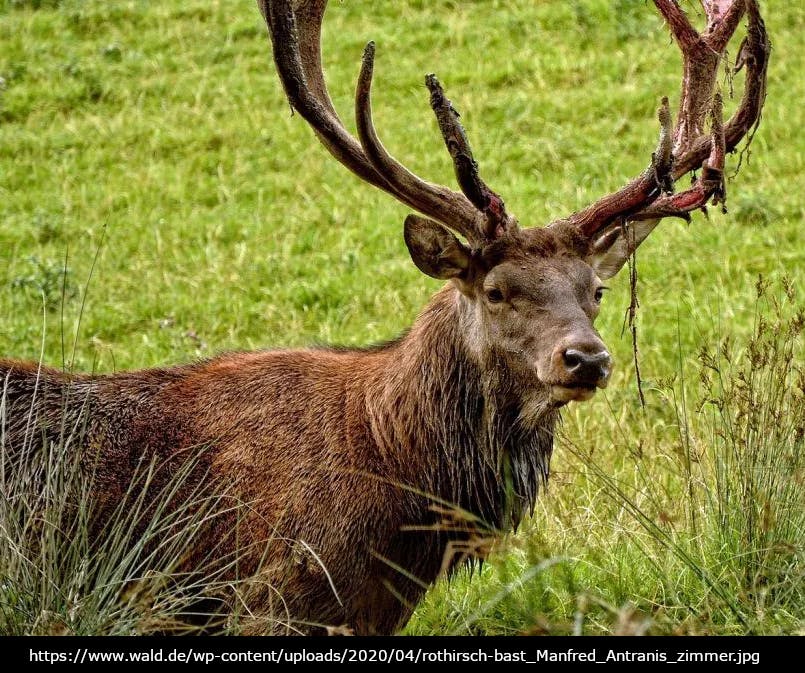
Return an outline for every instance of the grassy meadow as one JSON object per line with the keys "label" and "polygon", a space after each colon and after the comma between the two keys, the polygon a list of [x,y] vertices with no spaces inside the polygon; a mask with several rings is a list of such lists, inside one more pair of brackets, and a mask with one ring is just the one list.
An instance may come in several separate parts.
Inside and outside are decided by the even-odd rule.
{"label": "grassy meadow", "polygon": [[[46,0],[0,0],[0,354],[86,371],[111,371],[184,362],[228,350],[323,343],[362,345],[392,338],[408,327],[439,283],[421,274],[410,261],[401,234],[407,209],[355,178],[328,155],[299,116],[292,116],[273,69],[264,25],[253,2]],[[763,2],[773,52],[764,120],[729,189],[728,212],[663,223],[638,251],[638,344],[646,407],[638,399],[630,333],[622,328],[629,301],[628,271],[612,280],[597,326],[618,364],[609,388],[586,404],[569,406],[555,451],[550,486],[518,533],[505,539],[481,569],[435,586],[405,631],[412,634],[627,633],[694,634],[805,633],[805,467],[801,458],[805,417],[801,307],[805,304],[805,200],[801,188],[805,165],[805,10],[799,3]],[[656,105],[662,95],[678,96],[680,58],[652,4],[635,0],[346,1],[332,3],[325,21],[324,56],[331,95],[351,129],[352,89],[365,41],[376,40],[374,119],[386,146],[411,169],[433,181],[453,185],[452,168],[428,104],[423,75],[436,71],[464,121],[484,177],[526,226],[546,224],[613,190],[644,168],[656,141]],[[75,616],[97,604],[92,596],[73,596],[70,619],[89,631],[106,629]],[[67,610],[56,590],[46,610]],[[14,579],[0,566],[5,587]]]}

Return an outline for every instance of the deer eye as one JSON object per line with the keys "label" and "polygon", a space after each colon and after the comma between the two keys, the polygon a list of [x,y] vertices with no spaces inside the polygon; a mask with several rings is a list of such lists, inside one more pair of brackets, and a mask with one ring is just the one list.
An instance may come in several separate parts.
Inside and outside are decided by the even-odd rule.
{"label": "deer eye", "polygon": [[609,288],[605,286],[600,286],[602,287],[597,288],[595,292],[594,298],[595,302],[600,304],[602,300],[604,292],[604,291],[609,289]]}
{"label": "deer eye", "polygon": [[504,300],[504,296],[501,290],[496,288],[492,288],[486,291],[486,296],[487,300],[491,303],[499,303]]}

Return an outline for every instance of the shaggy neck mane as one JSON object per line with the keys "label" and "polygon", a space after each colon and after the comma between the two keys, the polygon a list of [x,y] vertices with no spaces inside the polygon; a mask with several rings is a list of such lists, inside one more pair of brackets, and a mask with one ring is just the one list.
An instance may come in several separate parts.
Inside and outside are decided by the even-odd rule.
{"label": "shaggy neck mane", "polygon": [[457,507],[476,516],[494,530],[516,528],[526,511],[532,511],[540,484],[546,483],[558,410],[548,403],[547,391],[531,390],[523,397],[523,389],[498,353],[481,362],[468,347],[461,295],[449,285],[435,296],[407,335],[384,351],[386,363],[369,389],[383,392],[367,402],[370,426],[377,445],[403,485],[431,497],[434,504]]}

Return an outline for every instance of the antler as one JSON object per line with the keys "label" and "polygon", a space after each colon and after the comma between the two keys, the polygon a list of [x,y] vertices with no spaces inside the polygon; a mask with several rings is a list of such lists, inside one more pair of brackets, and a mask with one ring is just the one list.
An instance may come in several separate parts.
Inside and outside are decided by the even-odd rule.
{"label": "antler", "polygon": [[[704,33],[697,32],[675,0],[654,0],[655,5],[668,24],[683,56],[683,73],[678,118],[672,134],[673,155],[668,162],[658,156],[666,147],[661,133],[660,147],[653,157],[651,166],[637,179],[614,194],[606,196],[563,221],[575,225],[584,236],[592,237],[611,225],[630,220],[644,222],[635,245],[646,236],[661,218],[669,216],[688,218],[691,211],[704,207],[711,198],[714,204],[725,202],[724,163],[725,153],[734,151],[740,141],[758,125],[765,97],[767,64],[770,46],[756,0],[700,0],[708,20]],[[734,73],[746,66],[746,81],[740,106],[725,125],[722,119],[722,100],[716,85],[726,46],[745,13],[748,17],[748,30],[739,51]],[[676,194],[671,194],[673,183],[686,174],[701,169],[701,174],[691,188]],[[710,134],[703,132],[707,116],[711,117]]]}
{"label": "antler", "polygon": [[[560,222],[574,226],[584,237],[592,238],[611,225],[628,221],[642,221],[638,244],[664,216],[688,217],[689,212],[704,207],[711,198],[717,204],[725,202],[724,158],[759,122],[766,91],[766,72],[770,46],[756,0],[700,0],[707,18],[707,28],[700,35],[675,0],[653,0],[668,24],[683,56],[683,77],[677,122],[672,132],[667,98],[659,109],[660,139],[648,169],[624,187]],[[517,220],[507,213],[501,198],[483,182],[458,115],[433,74],[426,78],[433,108],[463,193],[423,180],[404,167],[382,146],[372,121],[371,90],[375,51],[375,43],[366,44],[356,90],[357,139],[346,130],[329,98],[321,63],[321,26],[327,0],[257,0],[270,31],[275,62],[290,103],[311,126],[330,153],[362,179],[386,191],[405,204],[457,231],[478,246],[517,228]],[[748,30],[737,57],[735,73],[746,67],[746,81],[740,106],[726,124],[722,122],[722,102],[715,86],[726,46],[745,13],[748,17]],[[701,174],[690,189],[673,195],[673,183],[686,174],[701,169]],[[710,134],[702,132],[708,114],[711,118]]]}
{"label": "antler", "polygon": [[452,157],[462,193],[426,181],[412,173],[391,156],[379,140],[372,121],[370,96],[375,52],[374,42],[365,47],[356,92],[356,115],[359,140],[355,139],[345,128],[335,110],[326,87],[321,61],[321,26],[327,0],[258,0],[258,5],[269,28],[276,65],[290,104],[311,126],[332,155],[359,177],[393,195],[396,199],[453,229],[475,244],[482,244],[517,226],[515,220],[506,214],[502,200],[481,181],[458,115],[445,97],[435,77],[429,74],[426,83],[431,92],[431,102],[444,138]]}

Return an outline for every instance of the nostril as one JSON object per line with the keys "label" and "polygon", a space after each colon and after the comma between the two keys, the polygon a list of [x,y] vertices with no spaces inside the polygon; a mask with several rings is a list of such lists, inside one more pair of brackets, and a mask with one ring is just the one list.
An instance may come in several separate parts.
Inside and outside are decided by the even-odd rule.
{"label": "nostril", "polygon": [[597,353],[590,353],[575,349],[567,349],[562,354],[563,359],[566,369],[570,372],[579,377],[592,380],[600,380],[605,379],[609,376],[611,365],[611,357],[605,349]]}
{"label": "nostril", "polygon": [[568,349],[563,352],[563,360],[568,369],[572,371],[580,366],[584,361],[586,356],[583,352],[573,349]]}

